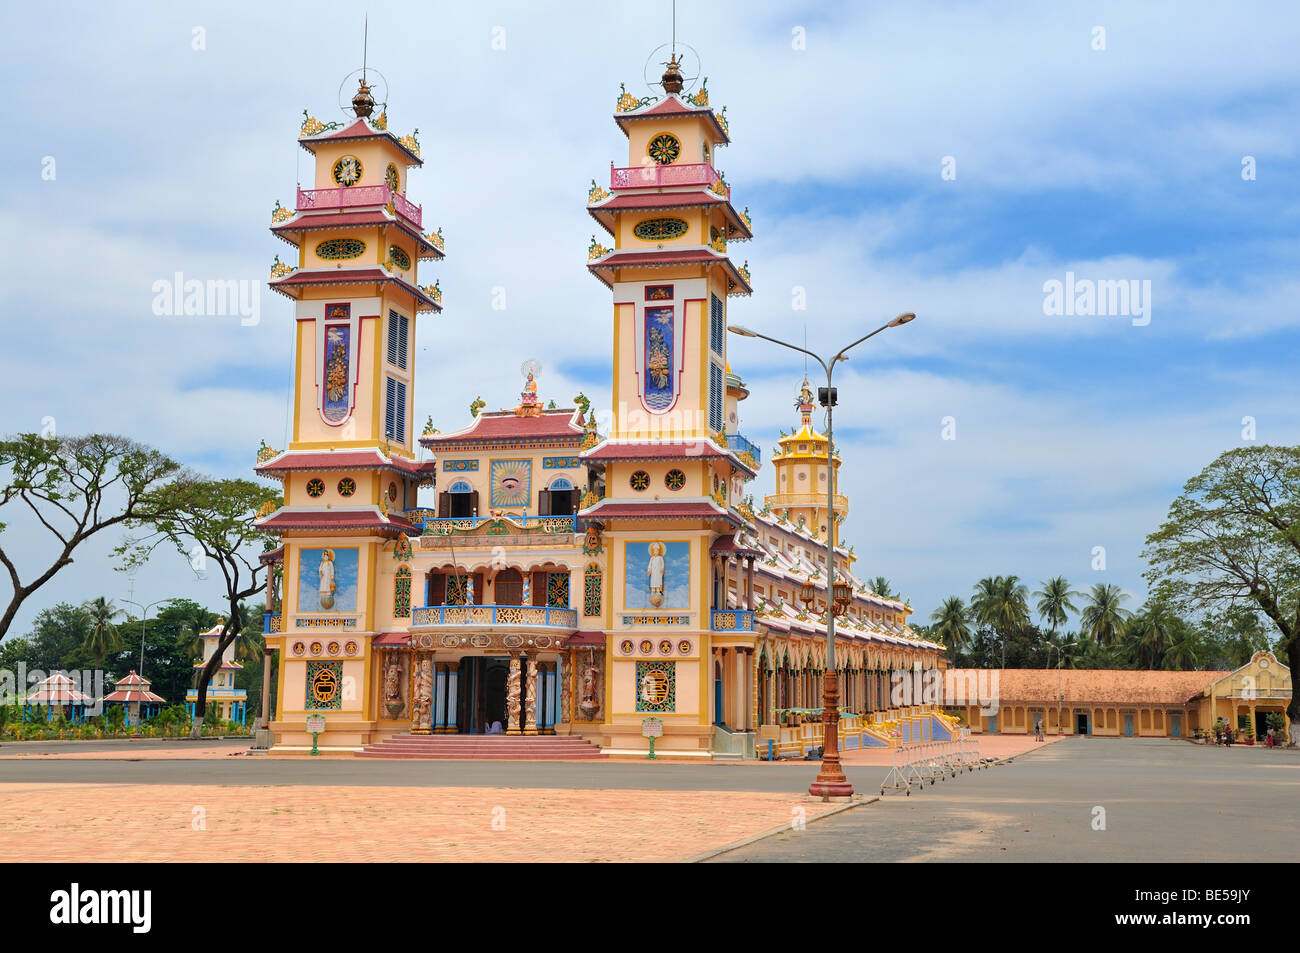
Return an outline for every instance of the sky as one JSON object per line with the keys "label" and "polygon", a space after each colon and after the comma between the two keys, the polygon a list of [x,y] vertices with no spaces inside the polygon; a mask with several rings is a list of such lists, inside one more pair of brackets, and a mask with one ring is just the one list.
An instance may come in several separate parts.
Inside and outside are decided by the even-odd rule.
{"label": "sky", "polygon": [[[859,575],[888,577],[924,622],[941,600],[992,574],[1016,574],[1031,585],[1061,573],[1079,588],[1115,582],[1141,603],[1142,546],[1183,483],[1222,452],[1248,443],[1300,444],[1297,123],[1300,100],[1300,8],[1278,3],[680,3],[676,37],[699,53],[714,107],[726,106],[733,142],[714,160],[754,219],[755,240],[730,248],[753,272],[754,296],[730,299],[729,319],[828,355],[904,310],[918,319],[866,342],[838,367],[836,428]],[[296,141],[303,111],[337,121],[340,83],[362,63],[363,4],[68,4],[6,6],[3,17],[5,175],[0,180],[0,229],[11,249],[0,258],[0,431],[123,432],[211,475],[249,476],[259,441],[285,446],[293,303],[264,288],[272,258],[293,251],[268,232],[270,210],[312,172]],[[654,47],[671,40],[671,2],[443,4],[370,9],[368,65],[381,73],[393,131],[418,129],[424,160],[407,193],[447,238],[446,262],[422,265],[421,280],[440,280],[445,311],[417,326],[415,417],[447,431],[465,425],[477,394],[492,408],[516,403],[524,360],[540,361],[539,394],[564,406],[581,389],[600,410],[610,405],[610,293],[585,270],[587,243],[598,228],[585,211],[587,185],[626,159],[626,141],[611,118],[621,82],[639,96]],[[40,607],[102,595],[143,604],[184,593],[218,607],[216,580],[197,580],[180,554],[162,552],[131,578],[108,555],[122,535],[109,530],[27,604],[13,632],[25,632]],[[750,386],[739,429],[769,452],[780,429],[791,427],[803,364],[795,353],[732,335],[728,361]],[[258,318],[156,315],[154,283],[183,277],[243,281],[257,289]],[[1047,313],[1049,282],[1136,281],[1143,307],[1130,315]],[[49,552],[46,536],[8,514],[4,540],[28,578]],[[752,486],[757,499],[772,489],[770,464]]]}

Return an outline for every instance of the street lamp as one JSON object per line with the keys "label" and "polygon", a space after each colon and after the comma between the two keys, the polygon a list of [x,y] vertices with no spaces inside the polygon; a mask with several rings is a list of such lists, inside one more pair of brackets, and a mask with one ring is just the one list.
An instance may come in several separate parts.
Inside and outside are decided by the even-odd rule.
{"label": "street lamp", "polygon": [[1062,659],[1061,651],[1060,647],[1053,642],[1049,641],[1047,643],[1048,650],[1049,666],[1050,669],[1050,656],[1051,650],[1056,649],[1058,657],[1058,690],[1056,699],[1058,703],[1057,717],[1057,731],[1058,735],[1063,734],[1063,730],[1061,722],[1061,712],[1063,699],[1063,695],[1061,687]]}
{"label": "street lamp", "polygon": [[156,606],[175,601],[175,597],[169,597],[169,598],[157,601],[145,606],[131,600],[121,600],[124,604],[131,605],[141,610],[141,623],[142,629],[140,659],[139,667],[136,673],[143,679],[143,668],[144,648],[146,629],[146,621],[148,610]]}
{"label": "street lamp", "polygon": [[[838,597],[835,568],[836,528],[834,502],[836,487],[836,478],[833,454],[833,430],[832,411],[837,401],[832,379],[836,365],[847,358],[848,351],[884,330],[914,321],[915,313],[906,312],[846,346],[828,361],[802,347],[769,336],[740,325],[729,325],[728,330],[744,337],[759,338],[812,357],[826,372],[827,382],[824,390],[819,388],[819,402],[826,410],[827,517],[827,564],[826,568],[827,614],[827,659],[824,677],[822,718],[824,727],[823,757],[819,773],[809,789],[811,795],[826,798],[852,796],[853,788],[844,773],[840,760],[838,740],[838,713],[839,688],[835,657],[835,620],[837,613],[833,609]],[[811,589],[811,580],[804,588]]]}

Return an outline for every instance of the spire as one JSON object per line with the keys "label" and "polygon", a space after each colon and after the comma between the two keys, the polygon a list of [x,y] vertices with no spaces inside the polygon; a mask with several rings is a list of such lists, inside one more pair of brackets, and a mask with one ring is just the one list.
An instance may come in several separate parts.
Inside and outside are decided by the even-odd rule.
{"label": "spire", "polygon": [[365,81],[364,76],[359,82],[359,88],[352,100],[352,104],[355,114],[361,118],[368,118],[374,110],[375,101],[371,92],[371,88]]}
{"label": "spire", "polygon": [[802,426],[806,428],[811,427],[811,417],[813,410],[813,394],[808,380],[805,378],[802,384],[800,392],[795,402],[795,407],[800,411]]}

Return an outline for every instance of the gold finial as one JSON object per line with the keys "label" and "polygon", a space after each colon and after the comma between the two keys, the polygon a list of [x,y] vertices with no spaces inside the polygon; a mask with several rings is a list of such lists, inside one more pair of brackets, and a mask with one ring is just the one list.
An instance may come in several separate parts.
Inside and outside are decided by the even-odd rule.
{"label": "gold finial", "polygon": [[359,89],[352,99],[352,103],[355,114],[361,118],[368,118],[373,112],[375,105],[375,101],[371,92],[371,88],[365,81],[364,76],[359,82]]}
{"label": "gold finial", "polygon": [[680,64],[674,52],[666,65],[666,69],[661,78],[661,85],[667,93],[673,94],[680,93],[683,88],[683,79],[680,69]]}

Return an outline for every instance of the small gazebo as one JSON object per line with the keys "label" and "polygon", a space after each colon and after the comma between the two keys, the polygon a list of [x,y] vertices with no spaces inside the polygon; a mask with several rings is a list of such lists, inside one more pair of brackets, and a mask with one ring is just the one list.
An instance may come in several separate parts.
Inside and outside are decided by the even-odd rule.
{"label": "small gazebo", "polygon": [[120,704],[124,706],[126,715],[125,722],[127,727],[142,724],[141,707],[143,706],[145,719],[152,717],[165,702],[162,697],[150,691],[151,683],[140,676],[135,670],[131,670],[128,676],[116,682],[114,691],[103,698],[104,704]]}
{"label": "small gazebo", "polygon": [[38,684],[33,692],[23,699],[23,720],[27,721],[32,705],[48,706],[47,721],[52,720],[56,709],[70,708],[73,723],[82,723],[85,719],[87,706],[93,701],[90,697],[77,690],[72,679],[62,672],[56,672]]}

